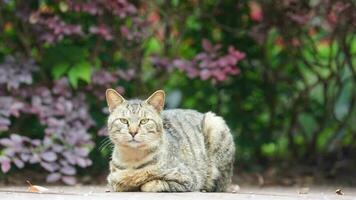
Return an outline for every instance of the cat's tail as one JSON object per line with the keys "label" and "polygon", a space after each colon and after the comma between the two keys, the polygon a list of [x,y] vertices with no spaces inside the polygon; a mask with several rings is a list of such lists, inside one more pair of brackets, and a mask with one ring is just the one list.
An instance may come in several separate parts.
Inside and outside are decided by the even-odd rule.
{"label": "cat's tail", "polygon": [[218,116],[214,113],[213,112],[209,112],[205,114],[202,123],[202,129],[206,139],[210,139],[207,141],[211,144],[213,144],[217,142],[215,141],[219,141],[219,142],[218,146],[222,146],[220,142],[222,142],[220,139],[225,137],[227,135],[225,134],[230,134],[230,131],[228,127],[222,117]]}
{"label": "cat's tail", "polygon": [[208,150],[216,151],[218,149],[230,147],[234,147],[233,139],[229,128],[223,118],[219,116],[212,112],[209,112],[204,115],[204,117],[202,121],[202,131],[204,135],[206,142],[208,145]]}
{"label": "cat's tail", "polygon": [[235,148],[233,138],[227,125],[223,119],[212,112],[209,112],[204,115],[202,122],[202,131],[204,135],[205,143],[206,148],[208,156],[210,162],[208,178],[206,185],[208,191],[225,191],[228,186],[231,182],[232,170],[234,158]]}

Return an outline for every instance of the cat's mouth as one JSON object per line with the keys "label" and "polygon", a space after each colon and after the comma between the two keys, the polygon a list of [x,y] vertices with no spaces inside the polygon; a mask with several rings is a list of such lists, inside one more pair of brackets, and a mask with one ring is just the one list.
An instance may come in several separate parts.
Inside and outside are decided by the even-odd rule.
{"label": "cat's mouth", "polygon": [[144,146],[144,144],[142,142],[135,139],[132,139],[128,141],[124,144],[122,145],[130,148],[136,148],[134,149],[139,148]]}
{"label": "cat's mouth", "polygon": [[130,145],[135,145],[143,143],[142,142],[134,138],[133,138],[130,140],[126,142]]}
{"label": "cat's mouth", "polygon": [[128,143],[140,143],[140,141],[136,140],[134,138],[130,140],[129,139]]}

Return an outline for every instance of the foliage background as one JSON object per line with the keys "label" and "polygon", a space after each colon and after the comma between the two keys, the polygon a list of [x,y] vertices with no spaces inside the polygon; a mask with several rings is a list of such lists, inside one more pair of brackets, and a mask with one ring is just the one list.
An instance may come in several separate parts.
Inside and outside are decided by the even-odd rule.
{"label": "foliage background", "polygon": [[166,108],[178,107],[196,109],[202,112],[212,110],[225,118],[234,134],[237,147],[236,163],[241,172],[261,172],[273,165],[282,168],[298,165],[310,166],[309,175],[325,170],[329,178],[335,178],[339,172],[353,171],[355,166],[356,128],[355,90],[356,78],[356,48],[355,29],[356,23],[355,2],[346,0],[291,0],[261,1],[174,0],[170,1],[86,0],[0,0],[0,160],[1,170],[0,177],[6,180],[16,172],[26,170],[39,172],[46,171],[45,177],[48,182],[76,183],[78,175],[89,174],[96,177],[107,167],[110,151],[110,145],[105,136],[105,122],[107,113],[104,95],[105,88],[114,87],[126,97],[145,97],[160,87],[168,93]]}

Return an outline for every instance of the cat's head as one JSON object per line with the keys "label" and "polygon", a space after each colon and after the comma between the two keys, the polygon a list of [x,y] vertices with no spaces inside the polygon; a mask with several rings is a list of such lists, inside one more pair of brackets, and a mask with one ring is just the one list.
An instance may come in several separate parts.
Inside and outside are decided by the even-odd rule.
{"label": "cat's head", "polygon": [[112,89],[108,89],[106,92],[106,98],[110,113],[108,120],[108,130],[110,139],[116,146],[126,148],[139,148],[148,149],[160,145],[163,127],[162,120],[160,114],[164,107],[165,95],[164,91],[160,90],[153,93],[150,97],[145,100],[126,100],[118,93]]}

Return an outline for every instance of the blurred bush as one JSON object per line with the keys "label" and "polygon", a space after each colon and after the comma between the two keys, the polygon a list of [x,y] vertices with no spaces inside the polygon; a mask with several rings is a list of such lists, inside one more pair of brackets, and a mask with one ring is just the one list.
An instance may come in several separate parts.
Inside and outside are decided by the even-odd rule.
{"label": "blurred bush", "polygon": [[[144,97],[159,87],[167,90],[167,108],[182,107],[196,109],[203,112],[210,110],[224,116],[236,137],[237,151],[237,163],[250,166],[263,166],[271,161],[283,160],[289,163],[317,164],[327,170],[342,162],[344,166],[351,163],[356,144],[356,111],[355,107],[356,89],[356,42],[355,35],[356,19],[354,2],[345,0],[322,0],[299,1],[293,0],[261,1],[174,0],[170,1],[86,0],[32,0],[28,1],[0,0],[0,163],[3,176],[19,169],[47,170],[47,182],[62,181],[67,184],[76,184],[76,174],[90,165],[94,170],[108,166],[106,157],[110,152],[110,144],[105,135],[105,122],[107,114],[104,93],[106,88],[113,87],[128,97]],[[331,157],[333,162],[325,164]]]}

